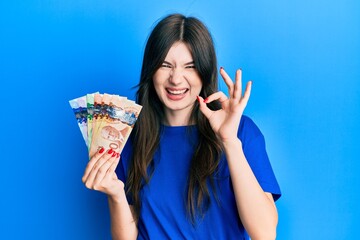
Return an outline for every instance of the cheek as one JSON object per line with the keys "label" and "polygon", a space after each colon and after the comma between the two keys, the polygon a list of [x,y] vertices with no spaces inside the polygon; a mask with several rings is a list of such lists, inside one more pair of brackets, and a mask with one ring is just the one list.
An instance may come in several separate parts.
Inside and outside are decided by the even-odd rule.
{"label": "cheek", "polygon": [[202,89],[203,85],[201,80],[199,78],[195,84],[194,82],[194,86],[199,93]]}
{"label": "cheek", "polygon": [[202,81],[198,73],[194,73],[195,76],[193,78],[194,80],[192,85],[197,89],[199,89],[199,91],[201,90],[203,85],[202,82]]}
{"label": "cheek", "polygon": [[161,87],[162,85],[158,82],[154,80],[153,81],[153,85],[156,92],[159,97],[161,93]]}
{"label": "cheek", "polygon": [[166,74],[164,73],[159,70],[157,71],[156,71],[153,77],[153,83],[154,87],[158,93],[158,90],[164,86],[164,83],[166,79],[165,76]]}

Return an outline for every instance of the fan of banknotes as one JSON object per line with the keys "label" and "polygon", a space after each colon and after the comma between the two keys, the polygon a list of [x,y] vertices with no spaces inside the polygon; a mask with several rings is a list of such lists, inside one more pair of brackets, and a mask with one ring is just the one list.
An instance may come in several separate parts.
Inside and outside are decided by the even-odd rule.
{"label": "fan of banknotes", "polygon": [[83,137],[88,148],[89,154],[90,157],[102,147],[106,150],[111,149],[117,153],[121,153],[122,150],[131,132],[140,112],[143,107],[124,97],[117,95],[93,93],[69,101],[70,104],[73,110]]}

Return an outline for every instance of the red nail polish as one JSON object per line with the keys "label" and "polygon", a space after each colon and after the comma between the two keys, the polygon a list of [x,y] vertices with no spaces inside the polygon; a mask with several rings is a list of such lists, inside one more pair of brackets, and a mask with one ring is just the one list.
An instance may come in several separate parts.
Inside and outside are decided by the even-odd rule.
{"label": "red nail polish", "polygon": [[104,152],[104,150],[105,150],[102,146],[99,151],[100,154]]}
{"label": "red nail polish", "polygon": [[115,151],[112,155],[112,157],[115,157],[117,154]]}
{"label": "red nail polish", "polygon": [[207,103],[208,99],[207,97],[204,101],[204,103]]}
{"label": "red nail polish", "polygon": [[118,152],[116,157],[119,158],[120,156],[120,154]]}
{"label": "red nail polish", "polygon": [[113,150],[111,148],[108,152],[108,154],[112,154],[113,152]]}
{"label": "red nail polish", "polygon": [[200,102],[200,97],[198,95],[197,98],[198,102]]}

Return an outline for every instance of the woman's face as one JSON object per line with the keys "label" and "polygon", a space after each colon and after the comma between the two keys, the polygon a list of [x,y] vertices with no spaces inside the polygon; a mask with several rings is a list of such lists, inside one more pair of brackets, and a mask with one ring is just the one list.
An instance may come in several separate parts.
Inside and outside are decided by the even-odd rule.
{"label": "woman's face", "polygon": [[183,114],[189,117],[192,109],[192,108],[202,88],[202,82],[198,73],[194,65],[193,58],[187,46],[181,42],[176,42],[170,49],[162,65],[155,73],[153,77],[153,81],[155,89],[160,100],[164,104],[165,110],[165,114],[173,114]]}

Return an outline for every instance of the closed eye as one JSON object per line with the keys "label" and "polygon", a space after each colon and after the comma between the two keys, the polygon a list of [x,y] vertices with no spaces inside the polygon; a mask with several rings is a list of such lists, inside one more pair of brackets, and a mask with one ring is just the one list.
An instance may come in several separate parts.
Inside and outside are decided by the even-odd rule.
{"label": "closed eye", "polygon": [[162,64],[161,67],[169,68],[173,67],[171,65],[167,64]]}
{"label": "closed eye", "polygon": [[195,65],[189,65],[184,68],[195,68]]}
{"label": "closed eye", "polygon": [[170,62],[166,61],[164,61],[161,66],[162,67],[168,68],[172,68],[172,64]]}

